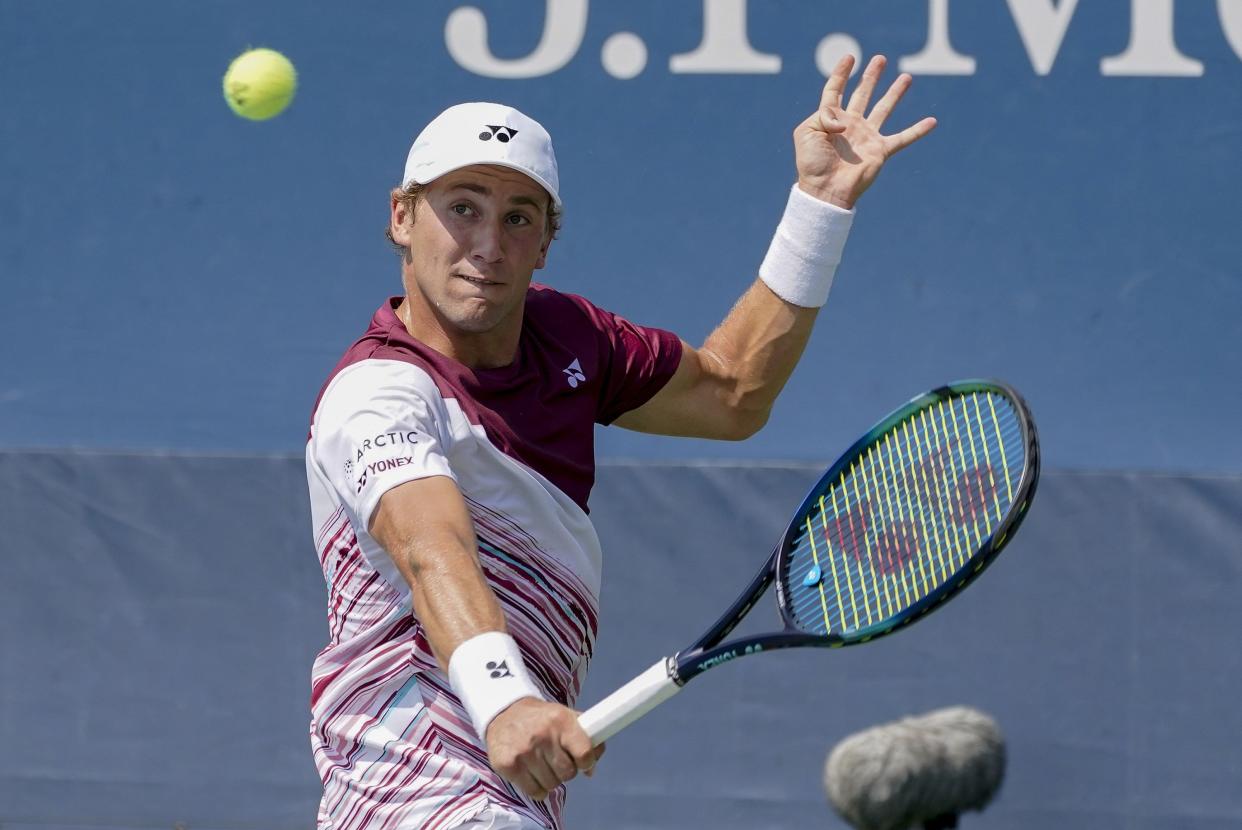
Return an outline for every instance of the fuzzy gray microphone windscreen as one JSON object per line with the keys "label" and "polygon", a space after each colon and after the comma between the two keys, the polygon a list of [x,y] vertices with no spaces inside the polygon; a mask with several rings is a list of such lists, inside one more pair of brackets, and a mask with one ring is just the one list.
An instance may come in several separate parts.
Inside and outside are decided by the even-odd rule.
{"label": "fuzzy gray microphone windscreen", "polygon": [[927,821],[940,820],[986,806],[1000,787],[1005,767],[1005,746],[999,727],[991,717],[967,706],[942,709],[864,730],[841,741],[829,755],[825,768],[825,787],[830,801],[841,817],[859,830],[902,830]]}

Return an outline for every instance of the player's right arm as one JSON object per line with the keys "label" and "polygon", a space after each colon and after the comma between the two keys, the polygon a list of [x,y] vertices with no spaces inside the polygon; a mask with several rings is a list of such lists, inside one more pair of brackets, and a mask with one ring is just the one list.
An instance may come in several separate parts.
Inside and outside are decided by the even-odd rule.
{"label": "player's right arm", "polygon": [[[425,633],[439,666],[444,670],[487,749],[494,769],[536,799],[581,770],[591,769],[597,757],[571,709],[542,699],[542,692],[526,672],[517,643],[508,635],[502,606],[487,581],[479,561],[473,522],[449,460],[453,437],[435,384],[422,370],[400,361],[367,360],[342,369],[328,385],[316,410],[309,449],[320,475],[384,550],[410,588],[414,614]],[[487,670],[488,662],[505,662],[505,672]]]}
{"label": "player's right arm", "polygon": [[[472,521],[464,499],[452,478],[436,476],[406,482],[384,492],[371,519],[369,533],[384,547],[411,588],[414,612],[423,627],[437,660],[474,717],[481,708],[486,714],[490,696],[515,694],[490,688],[508,682],[470,665],[453,665],[454,659],[487,665],[479,648],[486,648],[507,630],[504,614],[480,567]],[[492,767],[533,798],[542,800],[548,792],[581,770],[590,774],[599,755],[570,708],[529,695],[506,704],[482,729]],[[521,673],[521,666],[509,665],[516,672]]]}

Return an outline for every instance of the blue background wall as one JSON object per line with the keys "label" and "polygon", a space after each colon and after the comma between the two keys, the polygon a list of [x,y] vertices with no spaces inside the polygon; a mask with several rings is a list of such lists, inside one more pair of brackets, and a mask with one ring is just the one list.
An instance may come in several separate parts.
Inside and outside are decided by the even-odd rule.
{"label": "blue background wall", "polygon": [[[1242,402],[1242,236],[1237,232],[1242,174],[1242,2],[1220,0],[1014,0],[754,1],[746,17],[750,45],[780,61],[775,72],[742,73],[736,47],[717,73],[674,69],[703,39],[705,3],[688,0],[292,3],[0,0],[0,524],[0,747],[0,820],[8,827],[309,827],[316,787],[305,736],[308,663],[323,641],[323,583],[315,567],[299,459],[310,406],[327,371],[400,279],[381,229],[412,136],[443,107],[462,100],[506,100],[543,121],[556,140],[568,217],[541,280],[700,342],[754,277],[794,175],[789,133],[819,100],[818,45],[833,32],[899,62],[923,50],[931,18],[945,11],[952,47],[975,62],[965,75],[926,65],[890,122],[895,129],[934,113],[937,132],[895,159],[863,202],[829,306],[767,429],[746,443],[721,445],[600,430],[604,466],[592,507],[609,555],[600,654],[584,698],[593,701],[684,639],[747,577],[815,471],[900,400],[953,377],[999,375],[1031,400],[1050,470],[1025,530],[978,587],[925,624],[876,646],[816,658],[780,654],[732,665],[613,742],[603,775],[570,791],[570,827],[834,827],[819,790],[819,766],[833,741],[875,722],[958,702],[992,711],[1010,738],[1011,772],[998,804],[972,827],[1234,827],[1242,820],[1237,588],[1242,567],[1242,449],[1231,417]],[[232,56],[254,44],[284,50],[300,69],[300,92],[289,112],[262,125],[235,119],[222,100],[219,79]],[[585,11],[581,40],[561,25],[547,43],[566,60],[515,79],[483,75],[479,62],[522,61],[536,49],[548,18],[566,22]],[[1114,74],[1135,30],[1150,58],[1170,25],[1177,50],[1137,75]],[[447,34],[467,6],[487,16],[491,58]],[[624,32],[646,43],[643,70],[627,79],[604,65]],[[254,587],[242,592],[228,574],[250,568]],[[842,700],[808,725],[807,706]],[[748,4],[708,0],[716,15]],[[643,603],[632,620],[607,612]]]}
{"label": "blue background wall", "polygon": [[[0,365],[0,434],[7,445],[262,451],[299,449],[315,389],[385,295],[399,292],[398,270],[380,231],[413,134],[447,104],[474,99],[511,101],[544,121],[557,141],[568,219],[542,278],[635,318],[700,342],[754,277],[793,177],[790,132],[815,107],[823,80],[813,56],[828,33],[849,33],[867,53],[913,56],[928,39],[929,2],[751,2],[748,31],[754,48],[782,59],[777,74],[674,74],[668,61],[700,43],[704,16],[701,2],[592,2],[581,45],[562,69],[529,79],[490,79],[459,66],[446,47],[446,22],[460,2],[27,2],[0,0],[0,182],[1,352],[18,357]],[[1141,11],[1170,7],[1176,47],[1200,63],[1199,77],[1105,77],[1100,61],[1123,52],[1131,36],[1131,5],[1123,0],[1083,0],[1075,6],[1048,75],[1036,74],[1016,20],[1046,52],[1058,30],[1037,24],[1049,0],[949,4],[951,42],[977,63],[971,76],[921,75],[890,123],[901,127],[931,113],[942,121],[935,134],[897,158],[863,201],[834,294],[801,367],[766,431],[743,445],[722,447],[605,432],[602,451],[627,456],[818,458],[834,455],[883,411],[926,387],[960,376],[1002,375],[1029,395],[1048,442],[1048,462],[1058,466],[1228,471],[1242,469],[1242,447],[1224,416],[1242,402],[1237,342],[1242,312],[1238,218],[1242,14],[1235,1],[1135,0]],[[249,45],[269,45],[290,54],[301,72],[301,91],[289,112],[266,124],[243,122],[224,107],[219,79],[231,57]],[[491,51],[510,60],[533,51],[544,27],[544,2],[478,2],[490,21]],[[645,70],[628,81],[601,67],[602,45],[619,30],[633,32],[648,44]],[[559,19],[586,0],[556,0]]]}

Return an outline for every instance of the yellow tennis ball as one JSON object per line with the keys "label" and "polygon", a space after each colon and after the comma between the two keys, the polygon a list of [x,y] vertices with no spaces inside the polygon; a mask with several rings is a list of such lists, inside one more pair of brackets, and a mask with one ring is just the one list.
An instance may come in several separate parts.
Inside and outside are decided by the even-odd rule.
{"label": "yellow tennis ball", "polygon": [[265,120],[276,116],[286,108],[293,98],[296,88],[296,72],[293,65],[283,54],[269,48],[257,48],[246,51],[232,61],[223,78],[224,96],[231,109],[239,116],[253,120]]}

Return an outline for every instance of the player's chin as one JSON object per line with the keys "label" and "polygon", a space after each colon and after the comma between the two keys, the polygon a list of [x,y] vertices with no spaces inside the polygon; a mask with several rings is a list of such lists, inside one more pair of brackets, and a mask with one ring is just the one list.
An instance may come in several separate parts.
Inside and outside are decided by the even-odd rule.
{"label": "player's chin", "polygon": [[482,334],[494,330],[504,318],[508,306],[490,298],[478,297],[465,297],[454,302],[449,316],[453,324],[461,331],[473,334]]}

